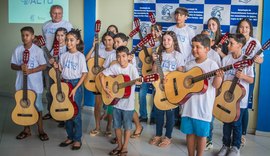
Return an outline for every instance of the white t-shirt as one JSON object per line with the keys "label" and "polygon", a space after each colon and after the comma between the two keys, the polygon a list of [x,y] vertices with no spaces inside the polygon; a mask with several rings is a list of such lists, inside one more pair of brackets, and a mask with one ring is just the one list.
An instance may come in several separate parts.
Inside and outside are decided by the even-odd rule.
{"label": "white t-shirt", "polygon": [[[133,80],[139,78],[139,75],[137,70],[136,67],[129,63],[127,67],[126,68],[122,68],[119,64],[115,64],[104,70],[103,73],[105,76],[118,75],[123,74],[128,75],[130,76],[130,80]],[[122,110],[134,110],[135,100],[135,85],[132,85],[131,88],[131,93],[129,97],[128,98],[124,98],[120,99],[116,105],[113,106],[115,107]]]}
{"label": "white t-shirt", "polygon": [[[183,106],[183,111],[182,116],[209,122],[211,122],[212,118],[212,113],[215,97],[215,89],[212,85],[214,77],[212,77],[208,79],[208,86],[207,91],[203,94],[193,94],[187,101]],[[204,72],[205,73],[207,73],[215,70],[219,68],[216,62],[208,58],[203,62],[198,64],[195,60],[188,62],[185,67],[187,72],[189,70],[196,66],[201,68]]]}
{"label": "white t-shirt", "polygon": [[[29,50],[30,54],[28,63],[27,65],[29,69],[32,69],[38,67],[38,66],[46,64],[46,61],[44,57],[42,49],[41,49],[37,46],[34,44],[33,43],[31,47]],[[33,73],[29,75],[28,76],[28,82],[27,80],[28,85],[28,89],[31,90],[35,91],[38,95],[39,94],[43,92],[43,86],[42,71],[38,71],[40,72]],[[14,64],[19,65],[19,66],[23,64],[23,53],[25,49],[23,45],[19,45],[15,50],[13,54],[12,53],[11,63]],[[23,88],[23,72],[21,71],[17,71],[17,74],[15,86],[16,90],[19,90]]]}
{"label": "white t-shirt", "polygon": [[[256,41],[256,45],[254,49],[251,54],[250,54],[248,58],[252,58],[254,55],[255,57],[255,55],[262,47],[261,43],[255,38],[251,37],[249,39],[243,47],[242,50],[242,54],[245,54],[246,49],[251,41],[254,40]],[[262,52],[260,55],[260,57],[263,57],[264,56]]]}
{"label": "white t-shirt", "polygon": [[[65,44],[64,46],[60,47],[59,48],[59,57],[63,54],[67,52],[67,48]],[[50,51],[51,56],[54,56],[54,50],[52,49],[51,53]]]}
{"label": "white t-shirt", "polygon": [[184,59],[185,63],[189,61],[188,59],[189,59],[192,54],[191,51],[192,48],[191,47],[192,41],[191,43],[193,36],[194,38],[195,34],[194,30],[187,25],[186,25],[182,28],[177,28],[176,25],[172,25],[174,26],[170,26],[167,30],[169,31],[173,31],[175,32],[177,37],[180,50],[184,55]]}
{"label": "white t-shirt", "polygon": [[82,73],[86,73],[88,72],[86,64],[86,60],[84,54],[82,54],[82,53],[78,51],[74,53],[67,52],[61,55],[60,58],[60,64],[62,68],[62,75],[63,79],[67,79],[69,80],[73,79],[77,79],[81,78],[82,74]]}
{"label": "white t-shirt", "polygon": [[170,53],[168,53],[164,51],[162,53],[162,58],[161,67],[163,72],[168,72],[177,70],[177,68],[185,65],[184,63],[183,56],[184,58],[183,54],[177,51],[174,51]]}
{"label": "white t-shirt", "polygon": [[210,49],[210,50],[207,55],[207,57],[211,59],[217,63],[220,68],[221,66],[221,59],[219,55],[216,51],[211,48]]}
{"label": "white t-shirt", "polygon": [[[98,53],[99,57],[106,59],[107,59],[108,56],[114,52],[116,51],[114,49],[110,51],[106,51],[105,48],[99,48],[99,49]],[[93,51],[92,55],[91,53],[91,58],[95,56],[95,51]]]}
{"label": "white t-shirt", "polygon": [[43,35],[45,38],[46,44],[46,48],[47,46],[48,50],[51,50],[52,49],[53,41],[54,41],[55,33],[58,28],[62,27],[67,29],[67,31],[70,31],[73,27],[71,23],[67,21],[63,20],[57,23],[54,23],[50,20],[48,21],[43,24],[42,31]]}
{"label": "white t-shirt", "polygon": [[[116,60],[116,51],[113,51],[105,60],[103,66],[104,68],[108,68],[112,62]],[[136,66],[136,59],[137,58],[133,57],[131,64]]]}
{"label": "white t-shirt", "polygon": [[[242,79],[239,79],[239,83],[245,88],[246,92],[245,96],[240,102],[240,108],[247,108],[248,104],[249,87],[249,83],[248,83]],[[232,64],[238,61],[242,60],[242,59],[244,55],[242,54],[240,58],[234,59],[232,56],[232,54],[229,54],[223,58],[222,62],[222,66],[224,66]],[[235,76],[237,69],[232,69],[234,70],[230,70],[226,72],[225,72],[224,76],[224,80],[233,80]],[[242,72],[246,75],[252,77],[254,77],[254,74],[253,65],[245,68],[244,68]]]}

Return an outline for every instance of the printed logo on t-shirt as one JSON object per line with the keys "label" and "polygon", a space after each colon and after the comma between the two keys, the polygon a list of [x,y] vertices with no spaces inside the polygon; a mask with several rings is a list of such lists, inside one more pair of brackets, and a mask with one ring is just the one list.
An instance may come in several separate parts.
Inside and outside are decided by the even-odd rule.
{"label": "printed logo on t-shirt", "polygon": [[179,41],[184,42],[185,42],[185,36],[178,34],[177,37]]}
{"label": "printed logo on t-shirt", "polygon": [[78,68],[78,63],[72,61],[72,60],[68,60],[64,63],[64,67],[62,68],[68,68],[73,70],[77,70]]}
{"label": "printed logo on t-shirt", "polygon": [[172,71],[176,70],[176,62],[175,61],[163,60],[161,65],[162,69],[164,69],[166,71]]}
{"label": "printed logo on t-shirt", "polygon": [[54,35],[56,30],[58,29],[56,28],[47,28],[44,33],[47,34],[53,34]]}

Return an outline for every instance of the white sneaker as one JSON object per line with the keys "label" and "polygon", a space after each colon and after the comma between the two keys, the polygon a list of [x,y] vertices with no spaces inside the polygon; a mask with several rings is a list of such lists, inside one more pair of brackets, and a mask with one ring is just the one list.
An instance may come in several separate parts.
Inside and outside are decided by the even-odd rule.
{"label": "white sneaker", "polygon": [[228,147],[224,145],[223,145],[219,152],[218,152],[217,156],[226,156],[229,150],[229,147]]}
{"label": "white sneaker", "polygon": [[207,141],[205,151],[212,149],[213,147],[212,141]]}
{"label": "white sneaker", "polygon": [[235,146],[233,146],[230,150],[227,156],[240,156],[240,152],[238,148]]}

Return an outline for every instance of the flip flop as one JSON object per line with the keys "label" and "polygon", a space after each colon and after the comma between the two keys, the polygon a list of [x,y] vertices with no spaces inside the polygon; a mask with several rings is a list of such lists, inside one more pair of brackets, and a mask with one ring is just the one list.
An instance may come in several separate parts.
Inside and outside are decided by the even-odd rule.
{"label": "flip flop", "polygon": [[24,131],[20,132],[16,137],[16,139],[21,140],[21,139],[25,139],[26,137],[31,136],[31,133],[30,132],[28,133]]}
{"label": "flip flop", "polygon": [[139,133],[135,133],[136,131],[136,129],[130,137],[131,138],[135,138],[140,137],[141,134],[143,130],[143,125]]}
{"label": "flip flop", "polygon": [[108,153],[110,154],[108,155],[119,155],[121,151],[121,149],[116,149],[118,148],[114,149]]}
{"label": "flip flop", "polygon": [[95,136],[99,134],[100,132],[100,130],[94,129],[90,131],[90,135],[93,136]]}
{"label": "flip flop", "polygon": [[50,139],[49,138],[47,134],[43,132],[44,133],[40,133],[39,135],[39,139],[42,141],[46,141]]}

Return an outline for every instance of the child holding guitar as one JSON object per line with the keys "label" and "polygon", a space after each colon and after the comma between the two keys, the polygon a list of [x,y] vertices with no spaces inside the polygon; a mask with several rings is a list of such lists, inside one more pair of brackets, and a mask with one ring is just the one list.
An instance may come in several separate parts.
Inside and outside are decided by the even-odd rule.
{"label": "child holding guitar", "polygon": [[[153,54],[153,60],[156,61],[157,59],[161,60],[161,67],[163,72],[168,72],[175,71],[175,70],[182,71],[183,70],[184,62],[184,56],[180,51],[177,40],[176,34],[172,31],[168,31],[163,34],[162,39],[162,46],[159,47],[163,49],[161,49],[158,54],[154,53]],[[171,145],[172,131],[174,126],[175,118],[175,110],[174,108],[167,110],[161,110],[157,108],[156,111],[156,135],[152,138],[151,139],[149,143],[152,145],[156,145],[159,147],[167,147],[170,143]],[[165,137],[162,137],[162,133],[164,122],[164,116],[166,113],[166,130]],[[153,66],[153,71],[157,73],[157,66],[155,63]]]}
{"label": "child holding guitar", "polygon": [[[233,70],[224,73],[224,80],[230,80],[234,79],[235,75],[239,80],[239,84],[243,86],[246,93],[240,102],[240,114],[238,120],[234,121],[230,123],[224,123],[223,128],[223,145],[218,154],[218,156],[239,156],[240,154],[239,148],[240,148],[242,132],[242,119],[244,110],[247,108],[248,93],[249,89],[249,84],[253,83],[254,81],[254,75],[253,66],[249,66],[251,67],[244,68],[242,71],[238,70]],[[243,34],[231,34],[230,36],[229,34],[229,39],[228,50],[231,52],[227,56],[223,58],[222,62],[222,66],[227,66],[225,65],[231,64],[243,59],[242,48],[246,43],[246,39]]]}
{"label": "child holding guitar", "polygon": [[71,144],[73,144],[72,146],[72,150],[76,150],[80,149],[81,145],[82,129],[81,109],[82,95],[82,84],[86,76],[87,72],[85,57],[82,53],[83,51],[83,40],[82,42],[80,31],[77,29],[72,29],[71,31],[67,33],[66,38],[66,45],[68,50],[69,51],[61,55],[59,64],[55,62],[54,64],[54,68],[59,68],[59,69],[62,73],[62,77],[66,83],[67,82],[68,82],[72,84],[73,88],[68,96],[72,97],[73,99],[76,103],[78,107],[78,112],[77,116],[76,116],[71,119],[66,121],[66,131],[68,136],[66,140],[58,145],[61,147],[65,147]]}
{"label": "child holding guitar", "polygon": [[[215,93],[215,89],[219,87],[222,81],[221,72],[217,71],[216,73],[217,75],[213,78],[208,79],[208,87],[207,91],[203,94],[195,94],[190,97],[184,104],[181,122],[181,131],[188,136],[186,136],[188,155],[195,155],[196,150],[197,151],[196,155],[202,156],[206,145],[206,138],[209,134],[210,128],[210,123],[212,119],[212,112],[214,101]],[[187,63],[185,67],[186,71],[190,70],[195,67],[199,67],[205,72],[213,71],[219,68],[216,62],[206,57],[210,49],[210,40],[207,35],[200,34],[195,36],[192,40],[192,53],[195,59]]]}
{"label": "child holding guitar", "polygon": [[[256,42],[256,46],[254,49],[254,50],[250,56],[252,57],[254,56],[256,52],[258,52],[261,47],[261,43],[255,38],[253,36],[253,27],[251,21],[247,18],[243,18],[238,24],[236,32],[239,33],[243,34],[245,37],[247,42],[242,49],[242,53],[244,53],[245,52],[247,47],[252,40],[255,40]],[[242,127],[242,134],[241,145],[244,146],[246,141],[245,136],[247,131],[248,123],[249,116],[248,109],[246,109],[243,114]],[[250,103],[249,101],[253,102],[253,95],[254,83],[252,84],[250,84],[249,91],[248,99],[248,103]],[[263,61],[263,52],[258,58],[258,62],[260,65]],[[255,68],[254,71],[255,73]],[[255,79],[255,76],[254,77]]]}
{"label": "child holding guitar", "polygon": [[[15,86],[17,91],[22,89],[24,84],[28,85],[26,87],[27,91],[32,89],[36,95],[36,100],[33,101],[36,108],[38,112],[38,119],[37,123],[39,135],[40,140],[44,141],[49,139],[47,135],[43,130],[42,115],[43,106],[42,101],[43,86],[42,75],[42,70],[46,69],[46,61],[43,54],[42,50],[32,42],[34,38],[34,31],[32,27],[27,26],[21,29],[21,37],[23,44],[18,46],[15,50],[12,56],[11,61],[11,68],[17,72],[16,82]],[[21,133],[17,135],[16,139],[23,139],[31,135],[30,128],[28,124]],[[23,56],[26,49],[29,53],[27,60],[29,62],[25,64],[23,62]],[[23,85],[23,76],[27,75],[28,79]],[[26,97],[29,104],[31,97]],[[21,120],[28,120],[22,116]],[[30,96],[30,94],[27,95]]]}
{"label": "child holding guitar", "polygon": [[[104,44],[105,48],[99,48],[98,51],[98,56],[95,56],[95,52],[94,52],[97,40],[95,39],[93,43],[93,46],[89,52],[86,56],[86,60],[88,60],[92,57],[97,57],[102,58],[106,60],[110,54],[114,53],[115,51],[113,48],[114,41],[113,39],[114,35],[112,32],[108,31],[109,32],[104,33],[102,37],[102,43]],[[94,111],[95,119],[95,128],[90,131],[90,135],[92,136],[96,136],[97,135],[101,132],[100,129],[100,120],[102,105],[102,100],[100,95],[98,93],[95,97],[95,107]]]}
{"label": "child holding guitar", "polygon": [[[118,146],[109,153],[109,155],[119,155],[123,156],[127,155],[128,141],[130,137],[130,131],[132,128],[132,119],[134,111],[135,99],[135,85],[134,85],[132,86],[131,87],[131,92],[129,97],[120,99],[116,105],[114,105],[113,112],[113,127],[114,127],[117,139]],[[124,46],[121,46],[117,48],[116,52],[116,56],[118,63],[111,66],[103,71],[102,72],[100,77],[101,84],[103,89],[106,93],[108,97],[112,97],[112,91],[107,88],[105,82],[105,76],[116,75],[124,74],[129,76],[131,80],[133,80],[140,77],[137,70],[135,66],[129,63],[128,62],[128,58],[129,52],[128,48]],[[122,142],[122,133],[123,133],[121,129],[122,125],[124,128],[124,142]],[[137,81],[136,84],[140,84],[142,83]]]}

